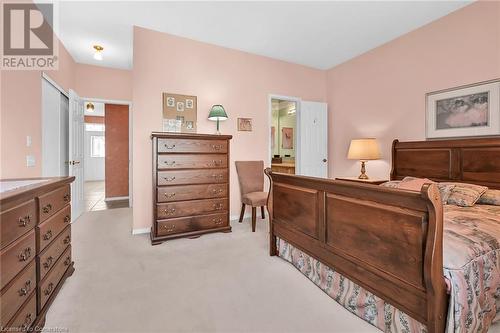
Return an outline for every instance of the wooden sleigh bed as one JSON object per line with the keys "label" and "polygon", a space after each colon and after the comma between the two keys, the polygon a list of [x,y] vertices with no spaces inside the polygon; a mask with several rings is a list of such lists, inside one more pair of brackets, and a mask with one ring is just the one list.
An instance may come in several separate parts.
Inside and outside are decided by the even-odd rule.
{"label": "wooden sleigh bed", "polygon": [[[443,275],[443,208],[437,186],[427,184],[418,192],[400,191],[373,185],[352,182],[275,173],[267,168],[266,173],[272,181],[268,205],[270,216],[270,256],[277,255],[277,238],[282,239],[331,268],[426,326],[429,333],[445,332],[448,305],[447,287]],[[500,138],[449,140],[414,142],[393,141],[391,180],[399,180],[406,176],[425,177],[435,181],[464,182],[487,186],[491,189],[500,189]]]}

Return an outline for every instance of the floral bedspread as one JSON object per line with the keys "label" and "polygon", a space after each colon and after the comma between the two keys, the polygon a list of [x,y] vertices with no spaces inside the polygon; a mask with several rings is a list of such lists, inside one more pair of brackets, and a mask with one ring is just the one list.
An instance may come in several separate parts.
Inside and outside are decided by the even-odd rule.
{"label": "floral bedspread", "polygon": [[[471,207],[460,207],[446,204],[444,218],[444,274],[450,286],[450,298],[447,327],[447,333],[486,332],[492,323],[500,319],[500,206],[478,205]],[[278,255],[288,261],[331,297],[351,312],[385,332],[428,332],[425,326],[388,303],[348,279],[334,270],[294,247],[284,240],[277,239]]]}

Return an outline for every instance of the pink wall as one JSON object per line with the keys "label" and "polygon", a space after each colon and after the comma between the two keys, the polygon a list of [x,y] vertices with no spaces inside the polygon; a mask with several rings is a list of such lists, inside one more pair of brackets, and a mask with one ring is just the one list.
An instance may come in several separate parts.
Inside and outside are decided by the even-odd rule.
{"label": "pink wall", "polygon": [[[152,166],[150,132],[162,130],[162,92],[168,92],[194,95],[198,96],[198,133],[214,133],[216,124],[206,119],[210,106],[214,104],[223,104],[230,118],[221,124],[221,131],[225,134],[232,134],[231,149],[231,215],[237,215],[240,207],[239,190],[234,164],[234,160],[268,160],[270,118],[268,108],[268,94],[276,94],[300,97],[305,100],[326,101],[326,72],[267,58],[203,43],[141,28],[134,27],[133,99],[133,212],[135,229],[150,227],[152,219],[152,191],[151,174]],[[237,132],[237,117],[253,117],[253,132]]]}
{"label": "pink wall", "polygon": [[132,100],[132,71],[128,70],[122,70],[84,64],[76,64],[76,77],[78,78],[75,83],[75,89],[81,97],[89,97],[102,99],[106,99],[130,101]]}
{"label": "pink wall", "polygon": [[359,163],[345,159],[350,139],[360,137],[375,137],[379,139],[383,155],[383,160],[369,162],[367,166],[368,174],[373,177],[388,178],[390,170],[390,148],[393,139],[408,140],[425,140],[425,93],[447,88],[496,78],[500,78],[500,2],[480,1],[464,8],[329,70],[327,82],[330,117],[330,152],[330,176],[355,176],[359,174]]}
{"label": "pink wall", "polygon": [[[1,75],[0,134],[0,153],[1,157],[0,168],[0,178],[37,177],[41,176],[41,77],[41,71],[29,70],[25,71],[2,71]],[[75,64],[72,58],[61,43],[59,43],[59,68],[55,71],[45,71],[59,85],[66,90],[74,85],[74,68]],[[34,155],[36,160],[35,167],[26,167],[26,155]],[[32,136],[32,147],[26,147],[26,139],[28,135]]]}
{"label": "pink wall", "polygon": [[[42,133],[41,122],[41,71],[33,71],[1,71],[0,140],[0,178],[38,177],[42,174],[41,165],[41,137]],[[131,71],[114,69],[80,64],[76,64],[63,45],[59,42],[59,67],[57,71],[45,71],[47,75],[65,90],[74,89],[81,97],[88,97],[118,100],[132,100],[132,92]],[[26,167],[26,155],[35,155],[36,165],[32,167]],[[32,136],[32,147],[26,147],[26,135]],[[22,124],[22,126],[13,126],[13,124]]]}

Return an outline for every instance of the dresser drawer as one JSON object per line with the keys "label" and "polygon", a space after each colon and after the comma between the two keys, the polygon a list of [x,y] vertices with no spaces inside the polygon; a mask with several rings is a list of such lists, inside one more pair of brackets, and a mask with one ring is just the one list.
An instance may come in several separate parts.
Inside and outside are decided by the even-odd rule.
{"label": "dresser drawer", "polygon": [[56,238],[59,233],[65,229],[65,227],[69,225],[71,220],[71,206],[66,206],[55,215],[46,221],[41,224],[36,228],[37,232],[38,252],[39,253],[51,242]]}
{"label": "dresser drawer", "polygon": [[69,224],[57,237],[50,245],[46,247],[44,251],[37,256],[37,263],[39,275],[39,280],[42,280],[45,276],[55,264],[58,259],[69,245],[71,241],[71,227]]}
{"label": "dresser drawer", "polygon": [[217,154],[195,154],[191,155],[185,154],[162,154],[158,156],[157,161],[158,165],[158,169],[174,169],[203,168],[227,168],[227,155]]}
{"label": "dresser drawer", "polygon": [[36,289],[36,266],[33,260],[4,290],[3,289],[0,297],[1,319],[1,326],[6,326],[11,319],[21,306],[28,298],[32,292]]}
{"label": "dresser drawer", "polygon": [[171,171],[159,171],[158,174],[157,181],[158,185],[170,185],[193,184],[221,183],[226,183],[228,180],[228,169],[212,169],[210,170],[193,170]]}
{"label": "dresser drawer", "polygon": [[35,227],[37,223],[37,212],[36,203],[34,199],[31,200],[13,208],[3,212],[0,215],[0,249],[3,248],[11,243],[19,237]]}
{"label": "dresser drawer", "polygon": [[162,236],[186,232],[219,228],[224,227],[229,225],[228,213],[224,213],[220,214],[214,214],[198,216],[187,217],[177,218],[157,222],[157,232],[158,236]]}
{"label": "dresser drawer", "polygon": [[228,184],[209,184],[207,185],[189,185],[179,186],[157,187],[157,202],[168,202],[199,199],[222,198],[227,197],[228,191]]}
{"label": "dresser drawer", "polygon": [[224,212],[228,210],[228,199],[209,199],[207,200],[198,200],[177,202],[169,203],[157,204],[157,218],[162,219],[186,216],[201,215],[201,214],[216,213]]}
{"label": "dresser drawer", "polygon": [[0,289],[6,285],[25,267],[34,259],[36,252],[35,230],[31,230],[30,232],[13,243],[0,251]]}
{"label": "dresser drawer", "polygon": [[52,270],[45,276],[44,280],[41,281],[39,287],[39,306],[38,308],[40,312],[43,308],[43,307],[54,291],[59,283],[61,279],[71,263],[71,246],[69,246],[62,255],[57,261],[54,265]]}
{"label": "dresser drawer", "polygon": [[223,140],[211,140],[189,139],[163,138],[159,138],[157,150],[161,153],[174,153],[178,152],[185,153],[227,153],[227,141]]}
{"label": "dresser drawer", "polygon": [[26,332],[36,318],[36,292],[32,292],[31,295],[18,311],[11,321],[7,325],[11,332]]}
{"label": "dresser drawer", "polygon": [[40,222],[44,221],[58,212],[62,208],[70,203],[71,199],[71,194],[70,187],[71,186],[67,185],[43,195],[39,197]]}

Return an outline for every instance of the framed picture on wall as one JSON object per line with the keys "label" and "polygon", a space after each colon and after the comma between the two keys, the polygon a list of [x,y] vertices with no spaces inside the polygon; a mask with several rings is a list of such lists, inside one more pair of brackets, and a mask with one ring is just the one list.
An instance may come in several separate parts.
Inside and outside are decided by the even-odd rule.
{"label": "framed picture on wall", "polygon": [[293,149],[293,128],[285,127],[283,127],[282,130],[282,148],[285,149]]}
{"label": "framed picture on wall", "polygon": [[166,127],[170,131],[179,131],[178,125],[177,125],[180,120],[180,132],[194,133],[196,132],[197,110],[197,98],[196,96],[167,93],[162,93],[163,105],[163,113],[164,125],[166,120],[173,120],[177,122],[170,121],[165,123],[173,125],[174,124],[176,126],[164,126],[164,131]]}
{"label": "framed picture on wall", "polygon": [[426,96],[426,138],[444,138],[478,136],[500,135],[500,80],[486,82],[429,93]]}
{"label": "framed picture on wall", "polygon": [[252,118],[239,118],[237,119],[238,123],[238,131],[252,131]]}

